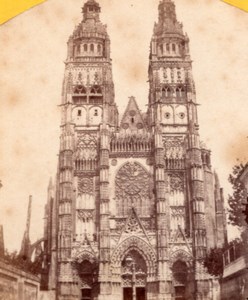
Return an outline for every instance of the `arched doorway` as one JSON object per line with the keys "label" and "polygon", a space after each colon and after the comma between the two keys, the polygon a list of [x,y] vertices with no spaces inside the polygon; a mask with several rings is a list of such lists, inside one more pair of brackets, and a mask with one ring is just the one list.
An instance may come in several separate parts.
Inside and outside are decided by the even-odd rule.
{"label": "arched doorway", "polygon": [[187,265],[184,261],[178,260],[173,264],[172,268],[173,280],[173,281],[175,297],[175,300],[186,300],[186,292],[188,277],[188,269]]}
{"label": "arched doorway", "polygon": [[97,275],[96,265],[87,260],[83,261],[77,265],[78,273],[80,280],[80,287],[81,285],[80,294],[80,300],[92,300],[94,296],[94,285],[96,281],[96,273]]}
{"label": "arched doorway", "polygon": [[146,263],[144,259],[140,253],[135,250],[131,250],[124,258],[122,262],[121,271],[123,294],[123,300],[146,300],[146,288],[147,272],[147,268]]}

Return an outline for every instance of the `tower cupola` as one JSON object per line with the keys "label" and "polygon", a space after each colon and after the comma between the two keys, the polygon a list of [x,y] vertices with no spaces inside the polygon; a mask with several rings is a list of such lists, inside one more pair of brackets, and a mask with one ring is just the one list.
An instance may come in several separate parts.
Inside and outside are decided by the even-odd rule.
{"label": "tower cupola", "polygon": [[177,33],[183,35],[183,28],[181,23],[177,21],[175,6],[174,2],[170,0],[165,0],[161,1],[158,8],[159,12],[159,18],[157,26],[155,26],[155,33],[157,34],[170,33]]}
{"label": "tower cupola", "polygon": [[88,0],[84,5],[82,9],[83,15],[83,20],[85,21],[91,19],[96,19],[94,20],[99,21],[99,15],[101,11],[100,5],[94,0]]}

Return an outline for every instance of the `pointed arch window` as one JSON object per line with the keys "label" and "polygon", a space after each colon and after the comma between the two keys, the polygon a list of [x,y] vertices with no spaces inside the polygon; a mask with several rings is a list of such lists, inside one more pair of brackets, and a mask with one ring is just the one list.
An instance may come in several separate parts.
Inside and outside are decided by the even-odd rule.
{"label": "pointed arch window", "polygon": [[166,51],[169,52],[170,52],[170,44],[168,42],[166,45]]}
{"label": "pointed arch window", "polygon": [[101,88],[99,85],[95,85],[91,88],[90,93],[90,95],[89,100],[91,104],[101,104],[103,101],[102,89]]}
{"label": "pointed arch window", "polygon": [[97,85],[96,85],[92,87],[90,93],[92,94],[96,94],[101,95],[102,93],[101,87]]}
{"label": "pointed arch window", "polygon": [[162,89],[162,97],[166,97],[167,98],[172,96],[172,89],[170,87],[166,86],[165,85]]}
{"label": "pointed arch window", "polygon": [[78,84],[80,85],[77,85],[74,89],[74,94],[86,94],[86,88],[82,85]]}
{"label": "pointed arch window", "polygon": [[87,52],[88,50],[88,45],[86,44],[84,44],[84,52]]}
{"label": "pointed arch window", "polygon": [[94,52],[94,44],[91,44],[90,47],[90,51],[93,52]]}
{"label": "pointed arch window", "polygon": [[180,86],[176,88],[176,97],[179,98],[184,98],[186,94],[185,89],[183,86]]}

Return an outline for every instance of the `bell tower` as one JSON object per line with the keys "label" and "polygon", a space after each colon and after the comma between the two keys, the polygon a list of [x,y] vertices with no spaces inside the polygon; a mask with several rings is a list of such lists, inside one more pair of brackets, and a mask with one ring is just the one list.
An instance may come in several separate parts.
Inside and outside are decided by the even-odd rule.
{"label": "bell tower", "polygon": [[185,132],[186,128],[189,123],[188,116],[188,103],[194,100],[194,83],[192,79],[192,69],[189,51],[189,40],[186,34],[184,34],[182,24],[177,21],[175,9],[175,4],[169,0],[160,1],[159,8],[159,16],[158,23],[155,23],[150,49],[149,78],[150,83],[149,102],[149,115],[151,123],[160,122],[164,131],[175,131]]}
{"label": "bell tower", "polygon": [[[110,54],[110,41],[106,26],[101,23],[100,18],[101,7],[95,0],[88,0],[82,8],[83,20],[74,30],[68,41],[68,54],[65,63],[65,71],[61,104],[62,114],[58,175],[57,196],[58,240],[57,271],[58,275],[50,276],[58,279],[56,284],[57,288],[58,299],[68,299],[68,295],[80,298],[79,292],[84,298],[89,292],[93,298],[92,284],[94,279],[83,272],[78,261],[83,249],[93,257],[87,259],[88,267],[92,271],[95,265],[95,260],[98,255],[98,246],[100,227],[104,235],[108,228],[105,219],[107,208],[107,187],[108,157],[108,132],[117,126],[118,114],[114,98],[114,86],[112,78],[112,68]],[[105,243],[109,244],[106,237],[102,245],[103,248]],[[56,268],[50,268],[56,272]],[[76,268],[80,269],[77,273]]]}
{"label": "bell tower", "polygon": [[110,40],[106,28],[100,21],[100,6],[95,0],[88,0],[85,4],[82,10],[83,14],[83,20],[75,29],[68,42],[68,54],[66,64],[65,76],[63,88],[63,104],[67,108],[64,112],[64,116],[63,123],[72,122],[77,128],[87,128],[96,129],[103,121],[108,123],[112,126],[115,126],[117,122],[116,106],[114,102],[114,86],[112,78],[112,69],[110,55]]}
{"label": "bell tower", "polygon": [[[150,85],[148,109],[148,121],[151,129],[154,133],[155,159],[154,157],[155,189],[157,208],[157,231],[158,271],[160,275],[159,290],[162,300],[172,294],[176,297],[199,299],[198,291],[202,290],[202,293],[207,295],[209,288],[207,282],[209,277],[202,266],[201,261],[208,249],[215,245],[214,227],[216,231],[216,223],[215,212],[210,208],[214,201],[213,173],[211,170],[210,153],[200,141],[195,88],[192,73],[192,63],[189,50],[189,38],[183,31],[183,25],[176,19],[175,4],[170,0],[161,0],[158,9],[159,13],[158,21],[155,25],[150,47],[149,68],[149,81]],[[178,267],[187,269],[188,277],[179,282],[176,274]],[[172,272],[168,272],[170,264]],[[185,255],[185,259],[181,258]]]}

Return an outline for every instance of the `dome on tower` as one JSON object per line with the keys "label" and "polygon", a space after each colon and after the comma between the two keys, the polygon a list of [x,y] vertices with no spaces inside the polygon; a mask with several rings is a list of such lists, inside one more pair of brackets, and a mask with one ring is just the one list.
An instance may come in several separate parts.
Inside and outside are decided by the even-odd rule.
{"label": "dome on tower", "polygon": [[110,44],[109,37],[107,31],[107,26],[103,24],[100,20],[100,16],[101,8],[98,2],[94,0],[88,0],[84,5],[82,9],[83,19],[75,29],[72,35],[70,36],[68,46],[69,44],[69,49],[68,53],[69,59],[75,58],[77,59],[90,58],[109,58],[110,54]]}

